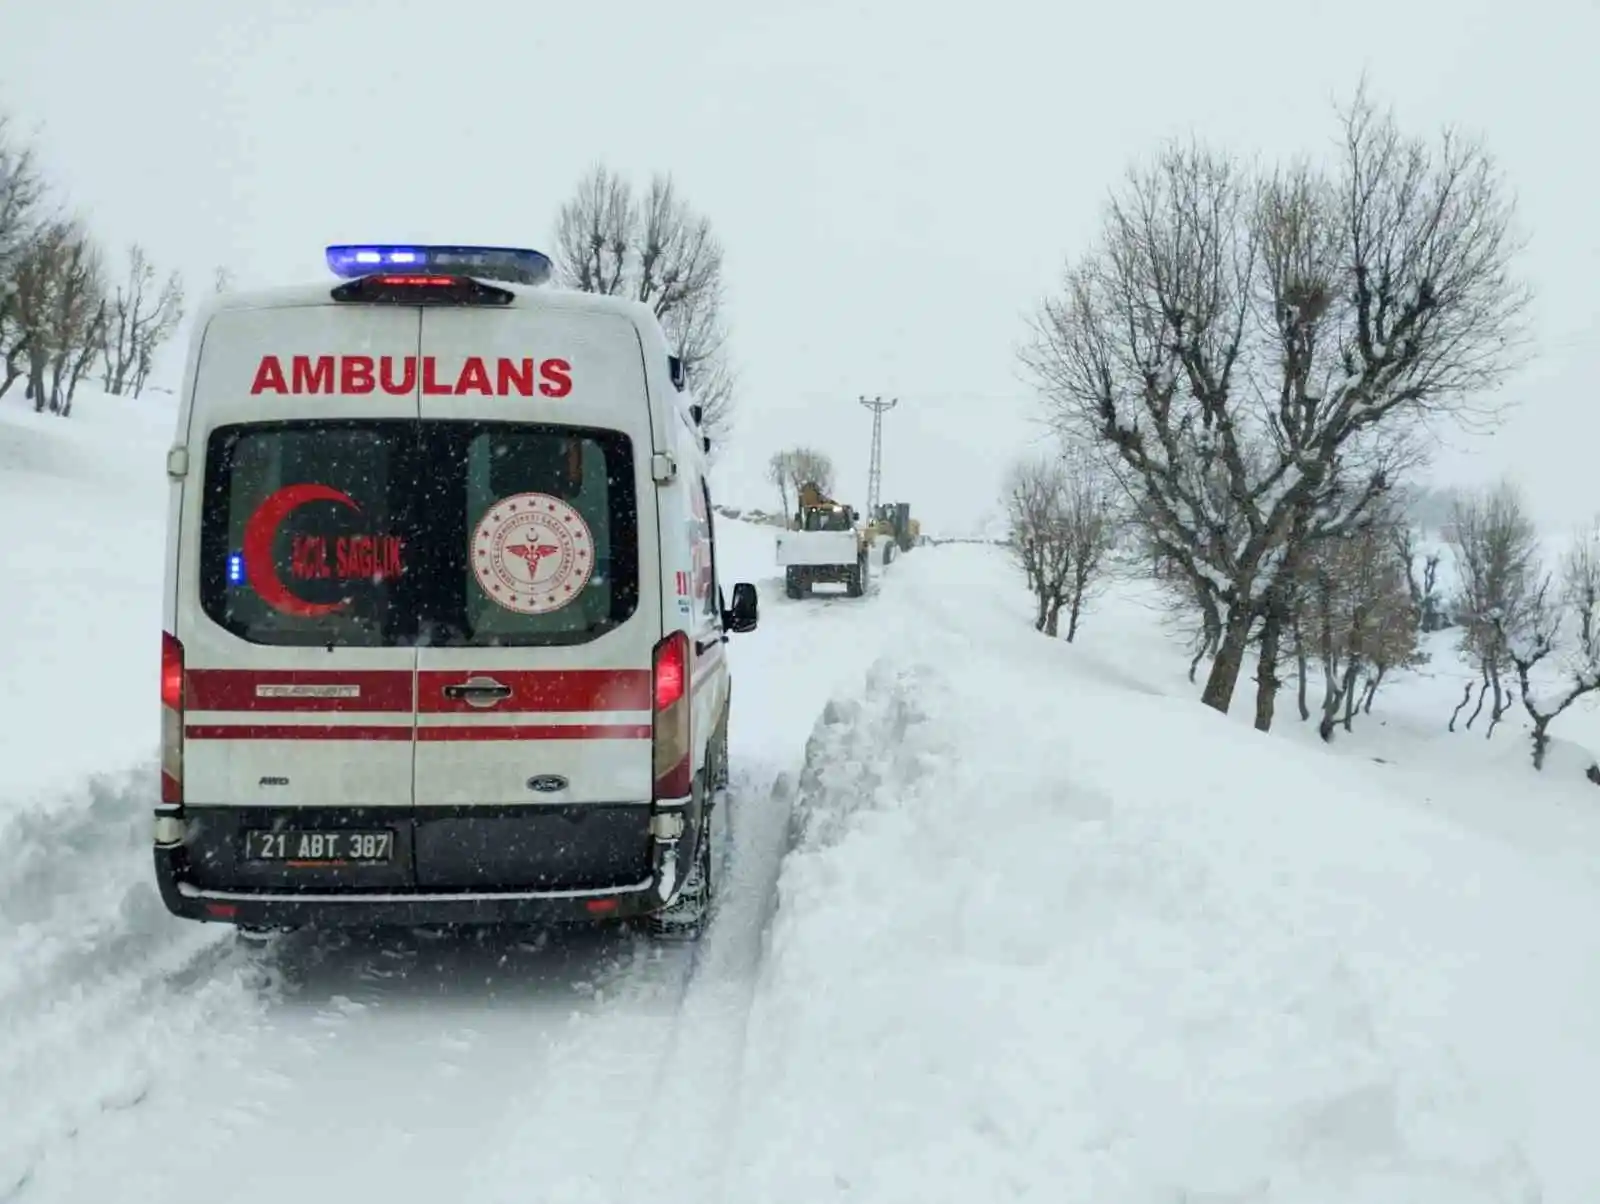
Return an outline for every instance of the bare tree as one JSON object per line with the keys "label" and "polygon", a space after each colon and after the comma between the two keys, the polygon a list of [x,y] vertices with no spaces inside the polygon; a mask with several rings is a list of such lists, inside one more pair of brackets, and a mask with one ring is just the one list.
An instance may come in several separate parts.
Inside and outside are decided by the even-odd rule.
{"label": "bare tree", "polygon": [[1420,424],[1445,414],[1467,420],[1471,404],[1519,362],[1515,338],[1527,295],[1511,278],[1511,207],[1487,152],[1448,133],[1433,145],[1407,136],[1360,93],[1342,117],[1342,163],[1329,177],[1302,167],[1262,176],[1202,147],[1170,147],[1149,170],[1136,170],[1111,204],[1099,246],[1067,269],[1064,293],[1043,306],[1026,360],[1059,427],[1099,438],[1116,453],[1119,481],[1158,547],[1219,610],[1223,629],[1201,700],[1227,711],[1255,622],[1277,615],[1310,545],[1356,531],[1419,452],[1408,436]]}
{"label": "bare tree", "polygon": [[235,273],[228,267],[220,265],[213,270],[213,286],[212,291],[214,295],[221,295],[232,291],[236,286],[237,281]]}
{"label": "bare tree", "polygon": [[724,444],[732,427],[736,381],[727,356],[727,334],[723,314],[723,249],[708,219],[687,206],[669,176],[656,174],[644,195],[637,195],[628,180],[599,164],[584,177],[557,217],[554,260],[559,277],[570,287],[589,292],[623,296],[650,305],[662,323],[673,354],[683,360],[696,401],[703,407],[703,426],[714,447]]}
{"label": "bare tree", "polygon": [[102,383],[108,393],[140,396],[152,370],[155,354],[170,337],[183,317],[184,290],[180,276],[174,271],[158,288],[156,271],[142,247],[135,243],[129,250],[127,275],[110,297],[102,358]]}
{"label": "bare tree", "polygon": [[1419,531],[1408,522],[1398,522],[1392,529],[1391,537],[1393,553],[1404,567],[1408,592],[1420,631],[1428,634],[1450,626],[1450,620],[1444,601],[1439,592],[1438,573],[1444,555],[1439,550],[1425,551],[1419,549]]}
{"label": "bare tree", "polygon": [[[1445,536],[1454,558],[1458,581],[1455,610],[1463,626],[1461,648],[1478,670],[1480,682],[1476,706],[1464,725],[1470,730],[1488,698],[1492,697],[1488,735],[1516,701],[1504,684],[1504,676],[1513,669],[1510,640],[1535,643],[1547,619],[1537,531],[1514,484],[1503,482],[1491,490],[1459,495]],[[1450,731],[1473,696],[1469,684],[1449,723]]]}
{"label": "bare tree", "polygon": [[1389,521],[1376,521],[1348,535],[1312,546],[1297,594],[1292,636],[1297,665],[1300,718],[1309,719],[1307,672],[1311,654],[1320,662],[1324,688],[1319,727],[1321,738],[1331,741],[1336,725],[1351,730],[1356,713],[1369,713],[1378,690],[1391,671],[1421,663],[1417,626],[1402,562],[1395,551],[1393,529]]}
{"label": "bare tree", "polygon": [[77,386],[101,350],[108,310],[101,256],[78,221],[61,220],[45,223],[21,255],[14,278],[16,319],[25,341],[24,365],[27,376],[26,394],[37,410],[68,416]]}
{"label": "bare tree", "polygon": [[1058,458],[1044,454],[1013,465],[1006,482],[1004,500],[1009,524],[1011,546],[1035,600],[1035,629],[1054,637],[1058,634],[1059,615],[1065,601],[1071,564],[1070,549],[1065,533],[1066,474]]}
{"label": "bare tree", "polygon": [[1076,448],[1062,454],[1040,456],[1017,463],[1007,478],[1005,501],[1011,545],[1027,578],[1037,604],[1035,627],[1052,637],[1058,634],[1061,611],[1068,612],[1067,641],[1074,641],[1086,601],[1100,581],[1107,555],[1114,546],[1117,526],[1111,495],[1094,459]]}
{"label": "bare tree", "polygon": [[18,141],[7,118],[0,114],[0,397],[4,396],[25,371],[29,334],[19,314],[18,275],[40,230],[45,188],[32,147]]}
{"label": "bare tree", "polygon": [[780,451],[773,453],[768,462],[767,469],[767,480],[780,490],[780,512],[786,515],[790,513],[789,494],[789,475],[787,459],[787,453]]}
{"label": "bare tree", "polygon": [[779,487],[783,502],[785,516],[791,514],[791,498],[797,508],[801,488],[809,483],[825,494],[831,494],[834,486],[835,474],[833,463],[825,453],[811,447],[797,447],[775,453],[768,462],[769,479]]}
{"label": "bare tree", "polygon": [[1066,640],[1071,643],[1076,636],[1084,606],[1101,582],[1107,558],[1116,546],[1120,522],[1113,486],[1107,477],[1099,460],[1083,448],[1068,448],[1061,459],[1065,481],[1062,517],[1064,521],[1063,539],[1068,547],[1070,563],[1066,593],[1068,617]]}
{"label": "bare tree", "polygon": [[[1533,767],[1542,771],[1549,744],[1548,726],[1581,697],[1600,689],[1600,523],[1581,535],[1563,557],[1559,592],[1551,597],[1551,578],[1547,574],[1533,586],[1519,615],[1496,611],[1491,620],[1517,674],[1520,695],[1533,726],[1531,734]],[[1536,669],[1554,654],[1560,662],[1556,686],[1548,696],[1540,692],[1532,678]]]}

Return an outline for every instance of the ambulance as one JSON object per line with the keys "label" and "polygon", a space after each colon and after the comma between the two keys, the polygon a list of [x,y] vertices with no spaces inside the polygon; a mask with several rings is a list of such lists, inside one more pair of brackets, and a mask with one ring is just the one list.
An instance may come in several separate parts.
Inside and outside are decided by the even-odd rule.
{"label": "ambulance", "polygon": [[649,306],[552,287],[550,259],[536,251],[499,247],[329,246],[329,283],[218,298],[195,324],[167,472],[170,483],[161,666],[161,791],[154,822],[154,862],[164,904],[176,915],[261,933],[302,927],[640,920],[662,936],[695,937],[707,919],[728,836],[729,635],[756,629],[758,597],[750,582],[722,590],[701,412]]}

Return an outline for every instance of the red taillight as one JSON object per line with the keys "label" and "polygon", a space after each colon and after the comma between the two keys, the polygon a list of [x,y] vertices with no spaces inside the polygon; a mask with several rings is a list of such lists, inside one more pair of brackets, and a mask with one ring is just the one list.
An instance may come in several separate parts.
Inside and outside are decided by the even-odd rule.
{"label": "red taillight", "polygon": [[598,898],[587,901],[586,910],[591,914],[608,914],[614,912],[618,909],[619,901],[614,898]]}
{"label": "red taillight", "polygon": [[655,654],[653,680],[654,711],[661,712],[682,698],[686,692],[688,665],[687,637],[680,631],[666,638],[657,648]]}
{"label": "red taillight", "polygon": [[653,661],[653,762],[656,799],[675,799],[687,797],[691,792],[692,773],[691,706],[689,683],[690,662],[688,636],[681,631],[669,635],[656,646]]}
{"label": "red taillight", "polygon": [[184,652],[182,644],[172,634],[164,632],[162,640],[162,657],[160,690],[162,707],[161,742],[161,801],[165,804],[180,804],[182,800],[182,765],[185,692]]}
{"label": "red taillight", "polygon": [[161,693],[162,705],[167,708],[182,711],[184,704],[184,656],[182,644],[171,634],[163,632],[162,644]]}

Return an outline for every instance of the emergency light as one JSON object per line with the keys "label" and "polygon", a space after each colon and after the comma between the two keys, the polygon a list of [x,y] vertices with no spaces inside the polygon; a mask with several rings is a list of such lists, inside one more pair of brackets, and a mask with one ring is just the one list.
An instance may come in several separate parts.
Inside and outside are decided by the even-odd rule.
{"label": "emergency light", "polygon": [[400,271],[413,276],[462,276],[527,285],[541,285],[552,275],[552,263],[548,256],[536,250],[523,248],[394,244],[339,244],[326,247],[326,259],[331,272],[343,279],[356,279],[377,273]]}

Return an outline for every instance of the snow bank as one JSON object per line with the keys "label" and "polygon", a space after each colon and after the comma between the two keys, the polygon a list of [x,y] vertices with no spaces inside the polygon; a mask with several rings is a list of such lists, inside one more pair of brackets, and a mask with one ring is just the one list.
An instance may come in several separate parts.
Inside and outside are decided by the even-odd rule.
{"label": "snow bank", "polygon": [[167,914],[154,889],[149,844],[150,803],[158,792],[154,756],[166,483],[162,462],[174,419],[173,400],[159,395],[136,401],[83,391],[69,419],[35,414],[11,396],[0,402],[0,538],[8,580],[0,598],[5,651],[0,665],[0,1040],[0,1199],[31,1179],[46,1151],[95,1120],[130,1108],[155,1090],[159,1074],[185,1062],[195,1032],[206,1028],[208,1050],[223,1048],[226,1025],[252,1013],[258,1002],[246,967],[216,929],[180,923]]}
{"label": "snow bank", "polygon": [[88,1126],[124,1112],[164,1089],[198,1056],[227,1055],[230,1037],[263,1007],[259,975],[219,929],[178,922],[168,915],[155,890],[150,867],[149,814],[157,776],[153,765],[135,772],[93,779],[58,798],[53,807],[14,812],[0,832],[0,1071],[0,1200],[30,1181],[50,1151]]}
{"label": "snow bank", "polygon": [[982,550],[942,550],[902,566],[906,646],[876,663],[863,690],[830,706],[813,735],[751,1034],[730,1198],[785,1200],[1183,1200],[1386,1204],[1593,1201],[1600,1187],[1586,1105],[1600,1070],[1600,891],[1547,862],[1405,806],[1356,763],[1247,730],[1194,704],[1109,681],[1086,659],[996,615],[994,559]]}
{"label": "snow bank", "polygon": [[34,414],[13,393],[0,402],[0,538],[7,579],[0,596],[0,632],[4,632],[4,690],[0,692],[0,816],[28,800],[36,803],[77,785],[89,769],[118,770],[145,762],[155,755],[166,483],[164,460],[175,417],[173,398],[154,394],[135,401],[82,390],[70,418]]}

